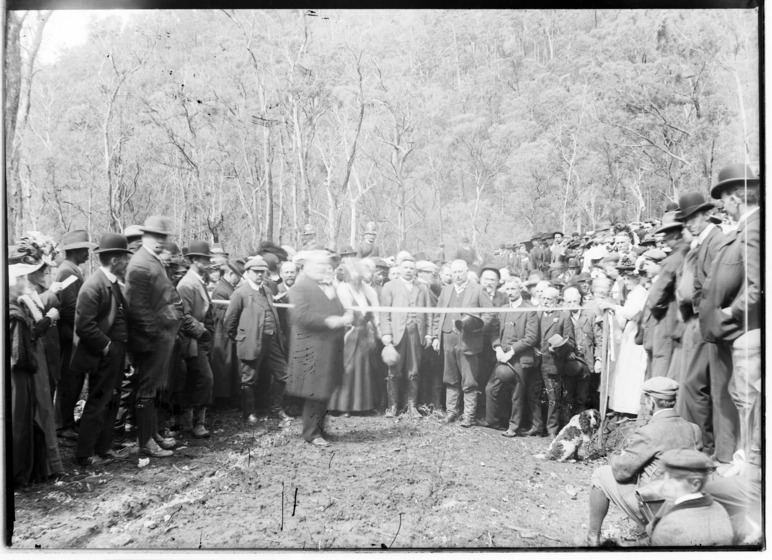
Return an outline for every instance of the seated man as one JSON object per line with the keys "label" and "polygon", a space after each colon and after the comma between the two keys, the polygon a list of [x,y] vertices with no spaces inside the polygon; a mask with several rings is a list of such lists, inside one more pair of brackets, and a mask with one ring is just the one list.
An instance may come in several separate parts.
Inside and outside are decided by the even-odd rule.
{"label": "seated man", "polygon": [[[736,453],[736,465],[721,477],[711,480],[705,487],[705,491],[724,507],[729,515],[738,544],[758,545],[762,536],[761,502],[762,490],[761,431],[762,418],[761,413],[761,393],[757,392],[751,414],[752,422],[751,429],[752,433],[749,449]],[[760,380],[756,382],[760,386]]]}
{"label": "seated man", "polygon": [[663,452],[660,459],[664,474],[664,480],[661,489],[666,501],[647,528],[653,546],[669,547],[678,546],[702,547],[731,545],[733,536],[731,522],[725,509],[709,495],[702,492],[706,484],[709,473],[714,470],[714,465],[708,456],[701,452],[690,449],[674,449]]}
{"label": "seated man", "polygon": [[587,546],[599,546],[602,524],[608,511],[610,501],[614,503],[643,528],[647,522],[639,507],[636,495],[637,488],[649,482],[659,467],[661,454],[667,450],[684,448],[702,450],[702,435],[698,426],[679,417],[674,409],[679,384],[675,381],[664,377],[654,377],[643,383],[644,400],[643,409],[651,417],[648,423],[636,429],[622,453],[611,457],[608,465],[600,467],[593,473],[591,481]]}

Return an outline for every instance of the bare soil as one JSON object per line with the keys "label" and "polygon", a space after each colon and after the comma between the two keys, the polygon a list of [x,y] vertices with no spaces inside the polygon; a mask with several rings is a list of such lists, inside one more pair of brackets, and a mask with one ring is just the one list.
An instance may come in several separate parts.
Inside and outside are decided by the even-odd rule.
{"label": "bare soil", "polygon": [[[387,419],[382,416],[329,417],[327,425],[332,445],[321,450],[300,440],[300,420],[280,429],[277,420],[265,419],[253,429],[242,422],[238,410],[219,410],[210,415],[211,439],[181,438],[181,447],[171,459],[150,459],[149,465],[139,468],[136,450],[126,458],[96,469],[78,469],[73,462],[74,442],[59,440],[69,471],[59,479],[15,491],[16,516],[12,548],[262,549],[399,548],[573,548],[582,545],[587,528],[589,482],[593,469],[606,462],[603,457],[583,463],[557,463],[534,458],[548,449],[549,438],[503,438],[498,431],[477,427],[467,429],[442,423],[437,417]],[[635,525],[612,506],[603,531],[620,546],[636,546]]]}

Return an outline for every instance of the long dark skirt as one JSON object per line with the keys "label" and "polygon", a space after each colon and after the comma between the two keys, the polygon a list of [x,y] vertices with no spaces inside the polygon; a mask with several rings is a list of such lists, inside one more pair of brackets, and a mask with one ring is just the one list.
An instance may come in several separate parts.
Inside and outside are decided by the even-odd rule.
{"label": "long dark skirt", "polygon": [[329,405],[329,410],[344,412],[367,411],[375,409],[377,404],[375,399],[376,393],[375,380],[371,355],[372,347],[374,338],[372,330],[372,326],[369,322],[352,328],[346,335],[344,342],[344,362],[345,366],[342,384],[337,388],[331,397]]}

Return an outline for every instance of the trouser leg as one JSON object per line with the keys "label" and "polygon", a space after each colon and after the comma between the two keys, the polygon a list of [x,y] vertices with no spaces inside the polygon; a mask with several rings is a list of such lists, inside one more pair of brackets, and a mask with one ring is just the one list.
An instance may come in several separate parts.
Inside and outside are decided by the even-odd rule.
{"label": "trouser leg", "polygon": [[443,382],[446,388],[446,407],[448,414],[458,414],[458,408],[459,392],[461,381],[461,373],[457,359],[456,347],[457,341],[457,335],[454,333],[443,333],[443,354],[444,358],[443,377]]}
{"label": "trouser leg", "polygon": [[548,398],[548,408],[546,424],[547,429],[550,435],[556,435],[560,428],[560,406],[563,389],[560,376],[555,375],[544,375],[543,379]]}
{"label": "trouser leg", "polygon": [[255,402],[254,391],[258,376],[258,364],[257,360],[241,360],[241,377],[242,411],[244,418],[255,413]]}
{"label": "trouser leg", "polygon": [[729,392],[729,382],[732,375],[732,347],[725,344],[710,344],[710,366],[709,373],[710,391],[712,403],[712,420],[715,444],[715,456],[718,461],[728,463],[732,461],[733,455],[736,450],[739,437],[739,422],[738,413]]}
{"label": "trouser leg", "polygon": [[303,424],[302,431],[302,436],[305,441],[310,442],[319,437],[322,437],[322,426],[324,418],[327,412],[327,400],[305,399],[303,407],[302,420]]}
{"label": "trouser leg", "polygon": [[278,334],[270,335],[269,340],[264,340],[264,344],[267,344],[268,349],[264,358],[262,364],[267,366],[271,372],[271,412],[276,414],[283,410],[283,402],[287,380],[287,360],[280,348]]}
{"label": "trouser leg", "polygon": [[705,342],[700,333],[698,318],[692,318],[686,325],[684,335],[686,352],[684,357],[686,364],[677,399],[677,410],[684,419],[699,426],[703,434],[704,452],[709,455],[713,454],[715,444],[712,417],[712,408],[709,373],[710,361],[709,343]]}
{"label": "trouser leg", "polygon": [[511,398],[511,393],[515,384],[515,379],[516,375],[512,368],[505,364],[498,364],[495,369],[488,382],[485,389],[486,397],[486,422],[490,425],[502,424],[504,419],[508,417],[507,410],[509,407],[507,405]]}

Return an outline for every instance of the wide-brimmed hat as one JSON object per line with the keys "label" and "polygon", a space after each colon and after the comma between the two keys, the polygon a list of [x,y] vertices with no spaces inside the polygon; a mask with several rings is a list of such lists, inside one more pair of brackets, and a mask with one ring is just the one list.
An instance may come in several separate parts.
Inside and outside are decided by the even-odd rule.
{"label": "wide-brimmed hat", "polygon": [[135,224],[134,225],[130,225],[125,228],[123,234],[127,239],[129,243],[131,243],[136,240],[142,237],[143,233],[140,226]]}
{"label": "wide-brimmed hat", "polygon": [[455,327],[459,332],[467,334],[477,332],[482,330],[484,325],[482,318],[476,315],[462,314],[460,319],[456,319],[454,323]]}
{"label": "wide-brimmed hat", "polygon": [[656,245],[656,238],[654,234],[649,233],[644,236],[644,238],[640,241],[639,245],[643,246],[648,245]]}
{"label": "wide-brimmed hat", "polygon": [[240,277],[243,277],[246,269],[246,264],[245,260],[241,258],[239,258],[228,261],[227,265],[229,269]]}
{"label": "wide-brimmed hat", "polygon": [[623,255],[620,259],[618,263],[615,268],[619,271],[623,271],[627,272],[636,270],[635,262],[627,255]]}
{"label": "wide-brimmed hat", "polygon": [[698,192],[694,192],[692,193],[688,193],[680,197],[679,202],[679,207],[680,209],[676,215],[676,218],[683,221],[687,219],[698,212],[708,210],[714,207],[713,202],[708,202],[702,194]]}
{"label": "wide-brimmed hat", "polygon": [[87,230],[74,230],[63,235],[62,239],[57,247],[59,251],[65,251],[85,248],[93,250],[96,246],[96,244],[89,241]]}
{"label": "wide-brimmed hat", "polygon": [[125,235],[111,232],[104,233],[100,239],[98,247],[93,252],[97,254],[112,252],[121,253],[126,253],[130,254],[132,253],[128,248],[128,241]]}
{"label": "wide-brimmed hat", "polygon": [[31,247],[27,247],[23,246],[10,246],[8,250],[8,274],[10,278],[16,278],[30,274],[38,270],[46,264],[42,257],[42,252],[38,249]]}
{"label": "wide-brimmed hat", "polygon": [[171,219],[165,216],[149,216],[145,221],[143,225],[138,228],[144,233],[152,233],[160,235],[165,235],[167,236],[172,234]]}
{"label": "wide-brimmed hat", "polygon": [[754,187],[759,185],[759,179],[748,165],[740,163],[727,166],[721,169],[718,176],[718,183],[712,187],[710,193],[713,198],[717,199],[721,199],[721,192],[726,189],[737,186],[746,185],[750,187]]}
{"label": "wide-brimmed hat", "polygon": [[367,234],[377,234],[377,230],[375,222],[368,222],[365,227],[365,229],[364,233]]}
{"label": "wide-brimmed hat", "polygon": [[399,362],[400,356],[396,348],[392,345],[386,345],[383,349],[381,355],[382,360],[387,366],[391,367],[396,366]]}
{"label": "wide-brimmed hat", "polygon": [[210,250],[208,242],[201,240],[194,240],[189,244],[188,248],[187,257],[201,257],[210,258],[213,256]]}
{"label": "wide-brimmed hat", "polygon": [[664,214],[662,222],[662,225],[655,230],[655,233],[664,233],[668,231],[677,229],[681,230],[685,224],[677,218],[678,211],[669,211]]}

